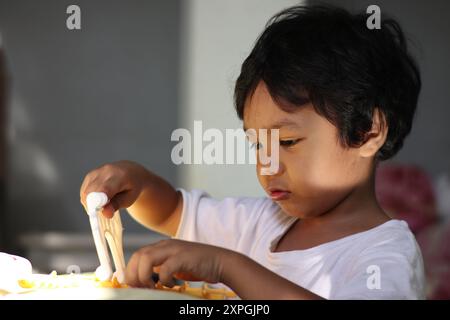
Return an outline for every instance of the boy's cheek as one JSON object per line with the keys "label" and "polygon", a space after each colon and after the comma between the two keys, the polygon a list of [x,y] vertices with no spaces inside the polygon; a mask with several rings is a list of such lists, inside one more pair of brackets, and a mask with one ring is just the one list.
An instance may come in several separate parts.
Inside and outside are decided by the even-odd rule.
{"label": "boy's cheek", "polygon": [[358,182],[357,174],[345,165],[338,165],[330,161],[323,161],[312,163],[305,163],[302,167],[293,168],[289,173],[289,186],[292,192],[302,199],[298,201],[318,200],[317,206],[321,203],[326,203],[329,199],[332,203],[334,199],[338,199],[347,194],[355,187]]}
{"label": "boy's cheek", "polygon": [[361,165],[358,161],[359,157],[351,150],[347,151],[339,150],[334,149],[327,152],[319,153],[312,157],[305,158],[301,163],[302,168],[299,168],[298,172],[302,171],[305,176],[307,182],[312,186],[325,189],[332,188],[345,188],[353,186],[358,183],[363,169]]}

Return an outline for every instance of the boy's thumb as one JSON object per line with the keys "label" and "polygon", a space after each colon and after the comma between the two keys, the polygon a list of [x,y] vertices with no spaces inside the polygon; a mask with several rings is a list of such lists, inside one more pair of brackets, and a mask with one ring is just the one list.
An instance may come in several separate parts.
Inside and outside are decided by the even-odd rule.
{"label": "boy's thumb", "polygon": [[104,206],[102,212],[102,213],[106,218],[110,219],[112,218],[114,214],[117,210],[112,202],[111,200],[111,202]]}
{"label": "boy's thumb", "polygon": [[102,211],[103,215],[107,218],[112,218],[115,212],[120,209],[128,207],[129,197],[128,193],[123,192],[125,193],[119,193],[110,199],[108,203],[104,206]]}

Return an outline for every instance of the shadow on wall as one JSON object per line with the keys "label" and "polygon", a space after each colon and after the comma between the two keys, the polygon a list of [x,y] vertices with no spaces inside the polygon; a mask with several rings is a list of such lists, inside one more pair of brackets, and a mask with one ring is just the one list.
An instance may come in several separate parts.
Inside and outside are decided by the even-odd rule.
{"label": "shadow on wall", "polygon": [[[11,94],[12,80],[8,68],[6,53],[1,46],[1,36],[0,39],[0,251],[13,251],[18,254],[22,253],[18,247],[18,243],[10,241],[11,235],[11,218],[7,216],[8,208],[12,207],[23,212],[30,212],[29,201],[16,201],[20,198],[20,193],[30,188],[35,188],[37,196],[34,203],[40,203],[39,210],[50,210],[45,205],[56,201],[43,201],[42,196],[54,194],[62,186],[59,180],[56,165],[47,152],[40,147],[33,139],[33,123],[24,106],[20,101],[14,101]],[[9,204],[7,200],[11,190],[7,190],[8,178],[12,176],[21,177],[17,184],[22,187],[14,191],[17,195]],[[21,225],[27,225],[26,221],[19,216],[15,216],[14,224]],[[10,157],[8,145],[14,145],[16,149],[15,157]],[[57,206],[58,212],[62,212],[64,207],[61,200]],[[11,120],[14,126],[8,126],[7,118]],[[17,165],[9,166],[9,161]],[[54,204],[51,210],[55,210]]]}
{"label": "shadow on wall", "polygon": [[[160,1],[77,1],[82,11],[82,28],[79,32],[68,30],[65,23],[67,3],[59,1],[44,1],[38,5],[24,1],[0,2],[0,27],[11,80],[8,93],[11,97],[6,105],[9,113],[2,125],[7,126],[7,154],[2,153],[2,159],[8,159],[6,187],[0,219],[1,236],[6,240],[1,244],[6,252],[21,255],[29,249],[21,243],[20,238],[32,234],[52,232],[90,234],[89,222],[79,201],[79,189],[86,173],[105,163],[125,159],[137,161],[176,185],[178,178],[178,168],[170,160],[170,134],[178,125],[178,89],[181,4],[180,0]],[[124,213],[123,222],[127,234],[150,232]]]}

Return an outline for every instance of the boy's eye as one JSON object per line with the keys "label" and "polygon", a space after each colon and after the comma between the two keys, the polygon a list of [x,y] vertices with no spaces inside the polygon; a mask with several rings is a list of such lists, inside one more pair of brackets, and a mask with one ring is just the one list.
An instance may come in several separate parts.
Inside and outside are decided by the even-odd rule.
{"label": "boy's eye", "polygon": [[259,150],[262,146],[262,144],[258,142],[257,143],[253,143],[251,144],[251,148],[254,149]]}
{"label": "boy's eye", "polygon": [[[301,139],[296,139],[292,140],[281,140],[279,141],[281,146],[289,147],[293,146],[298,143]],[[254,149],[259,150],[262,146],[262,144],[258,142],[256,143],[252,143],[251,146],[252,150],[254,147]]]}
{"label": "boy's eye", "polygon": [[289,147],[294,145],[298,143],[300,140],[301,139],[296,139],[294,140],[280,140],[280,145],[283,146]]}

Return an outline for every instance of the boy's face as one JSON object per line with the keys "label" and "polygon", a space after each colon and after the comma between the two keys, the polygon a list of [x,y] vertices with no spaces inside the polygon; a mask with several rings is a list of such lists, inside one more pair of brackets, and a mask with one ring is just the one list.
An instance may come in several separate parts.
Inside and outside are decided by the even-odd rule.
{"label": "boy's face", "polygon": [[264,83],[260,82],[251,98],[247,101],[244,111],[244,129],[255,129],[258,136],[260,129],[268,129],[269,135],[266,141],[270,142],[270,129],[279,128],[279,168],[277,173],[272,175],[261,175],[261,160],[257,161],[257,173],[259,182],[266,191],[281,207],[287,214],[301,218],[305,218],[318,216],[332,209],[344,200],[358,184],[363,184],[371,174],[372,159],[360,156],[359,148],[344,148],[338,140],[337,128],[326,119],[315,112],[311,104],[303,106],[293,113],[288,113],[280,109],[271,97]]}

